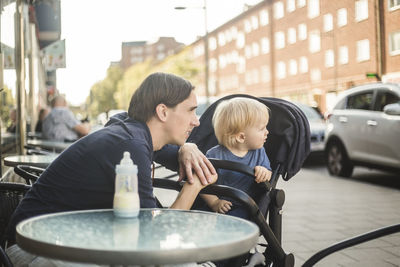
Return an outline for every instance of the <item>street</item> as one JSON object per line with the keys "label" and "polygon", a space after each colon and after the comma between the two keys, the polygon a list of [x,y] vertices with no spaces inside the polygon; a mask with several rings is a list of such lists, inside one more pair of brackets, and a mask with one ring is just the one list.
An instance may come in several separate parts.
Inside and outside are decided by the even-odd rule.
{"label": "street", "polygon": [[[328,172],[320,159],[319,162],[307,162],[299,173],[288,182],[280,181],[277,187],[284,189],[286,196],[286,201],[283,208],[282,245],[285,251],[294,253],[296,260],[296,266],[300,266],[316,252],[335,243],[378,228],[395,224],[400,222],[400,175],[357,167],[352,178],[342,178],[329,176]],[[334,253],[319,262],[315,266],[400,266],[400,233],[378,239]]]}

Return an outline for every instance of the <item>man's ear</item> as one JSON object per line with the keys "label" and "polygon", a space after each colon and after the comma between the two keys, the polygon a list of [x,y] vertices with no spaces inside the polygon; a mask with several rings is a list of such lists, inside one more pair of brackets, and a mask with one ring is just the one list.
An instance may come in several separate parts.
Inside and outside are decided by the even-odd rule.
{"label": "man's ear", "polygon": [[245,133],[243,132],[238,132],[240,133],[236,134],[235,138],[238,143],[244,143],[245,139]]}
{"label": "man's ear", "polygon": [[163,122],[165,122],[167,118],[168,112],[168,107],[164,104],[161,103],[156,106],[156,110],[155,114],[158,119]]}

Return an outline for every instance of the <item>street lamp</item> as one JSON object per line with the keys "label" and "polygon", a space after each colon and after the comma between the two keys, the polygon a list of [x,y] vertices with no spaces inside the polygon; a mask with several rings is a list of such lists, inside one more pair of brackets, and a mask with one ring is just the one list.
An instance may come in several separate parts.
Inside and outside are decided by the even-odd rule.
{"label": "street lamp", "polygon": [[177,10],[183,10],[189,8],[200,8],[204,10],[204,18],[205,34],[203,39],[204,43],[204,58],[205,64],[204,68],[205,76],[204,75],[205,81],[205,85],[206,105],[208,108],[209,104],[209,99],[210,95],[209,90],[209,57],[208,40],[208,36],[207,15],[207,5],[206,0],[204,0],[204,3],[202,7],[192,7],[178,6],[174,8]]}

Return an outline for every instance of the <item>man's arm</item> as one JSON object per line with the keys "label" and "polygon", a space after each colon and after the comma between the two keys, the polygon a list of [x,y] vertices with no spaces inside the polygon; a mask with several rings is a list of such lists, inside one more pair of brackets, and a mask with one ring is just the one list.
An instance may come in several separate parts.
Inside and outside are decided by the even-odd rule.
{"label": "man's arm", "polygon": [[[193,204],[198,194],[205,185],[202,184],[198,177],[194,173],[193,178],[193,182],[191,183],[186,182],[177,197],[175,201],[171,206],[170,208],[175,209],[180,209],[189,210]],[[217,179],[217,174],[215,174],[210,176],[210,180],[209,184],[210,184],[214,183]]]}
{"label": "man's arm", "polygon": [[193,183],[193,172],[196,173],[203,185],[209,184],[212,179],[212,176],[216,174],[216,170],[211,163],[205,156],[197,147],[195,143],[186,143],[179,148],[179,147],[175,145],[165,145],[161,150],[154,152],[154,159],[156,162],[161,164],[172,170],[178,170],[179,166],[179,180],[181,180],[186,176],[187,176],[189,183]]}
{"label": "man's arm", "polygon": [[78,124],[72,129],[77,132],[80,137],[85,136],[89,133],[90,129],[90,127],[88,123],[82,123]]}

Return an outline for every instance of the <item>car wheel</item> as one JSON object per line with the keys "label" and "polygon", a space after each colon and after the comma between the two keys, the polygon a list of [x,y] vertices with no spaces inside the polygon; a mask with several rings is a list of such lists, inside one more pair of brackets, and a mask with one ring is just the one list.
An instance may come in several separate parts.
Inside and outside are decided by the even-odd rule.
{"label": "car wheel", "polygon": [[334,142],[335,143],[331,143],[328,147],[327,154],[327,167],[330,174],[332,175],[344,177],[350,177],[352,174],[354,166],[348,158],[347,154],[344,148],[340,143]]}

